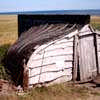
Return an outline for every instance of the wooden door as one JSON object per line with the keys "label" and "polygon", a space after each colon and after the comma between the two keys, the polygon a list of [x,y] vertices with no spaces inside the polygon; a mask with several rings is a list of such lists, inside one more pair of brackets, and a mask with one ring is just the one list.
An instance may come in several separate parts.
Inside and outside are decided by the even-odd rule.
{"label": "wooden door", "polygon": [[96,77],[97,72],[96,61],[95,48],[94,41],[94,37],[92,33],[91,35],[81,36],[80,35],[79,44],[79,61],[80,75],[80,80],[82,81],[86,81],[94,77],[95,75]]}

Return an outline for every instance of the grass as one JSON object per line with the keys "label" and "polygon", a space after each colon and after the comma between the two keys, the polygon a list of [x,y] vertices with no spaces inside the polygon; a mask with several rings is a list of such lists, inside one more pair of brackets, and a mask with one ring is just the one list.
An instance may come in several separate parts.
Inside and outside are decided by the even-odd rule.
{"label": "grass", "polygon": [[7,44],[13,44],[16,40],[18,36],[17,35],[17,16],[15,15],[0,15],[0,46]]}
{"label": "grass", "polygon": [[78,87],[71,85],[69,85],[66,83],[62,84],[58,84],[51,86],[47,87],[43,87],[37,88],[39,87],[32,89],[33,90],[27,92],[25,95],[21,96],[14,95],[8,96],[1,96],[0,98],[1,98],[0,100],[14,100],[12,99],[17,100],[79,100],[77,99],[81,100],[88,98],[88,97],[90,94],[87,89],[87,88]]}
{"label": "grass", "polygon": [[91,19],[91,25],[92,25],[94,29],[96,29],[100,31],[100,16],[92,16]]}
{"label": "grass", "polygon": [[[93,95],[98,96],[100,96],[100,93],[96,92],[90,92],[87,88],[81,87],[71,86],[64,84],[61,84],[57,85],[49,86],[48,88],[46,87],[37,88],[33,89],[27,93],[23,96],[18,96],[14,94],[7,96],[0,96],[0,100],[87,100],[86,98],[90,97],[88,96],[90,95],[95,96]],[[7,79],[7,75],[5,71],[4,65],[3,65],[2,61],[4,58],[7,52],[7,51],[10,46],[11,45],[15,42],[18,36],[17,35],[17,16],[15,15],[0,15],[0,79]],[[92,16],[91,19],[91,25],[96,29],[100,30],[100,17],[94,16]]]}
{"label": "grass", "polygon": [[0,79],[7,79],[6,71],[5,70],[3,61],[5,56],[6,56],[7,52],[7,51],[10,46],[9,44],[4,44],[6,45],[0,46]]}
{"label": "grass", "polygon": [[0,15],[0,79],[7,79],[5,69],[3,64],[2,61],[4,58],[6,54],[8,49],[10,46],[11,45],[15,42],[18,36],[17,35],[17,16],[15,15]]}
{"label": "grass", "polygon": [[93,92],[87,88],[83,86],[77,86],[76,84],[76,86],[72,84],[69,85],[68,83],[64,83],[62,84],[57,84],[47,87],[40,87],[34,88],[31,90],[26,92],[23,96],[19,96],[15,94],[10,95],[6,96],[0,96],[0,100],[91,100],[91,97],[93,97],[92,100],[98,100],[100,99],[96,99],[99,95],[100,97],[100,92]]}

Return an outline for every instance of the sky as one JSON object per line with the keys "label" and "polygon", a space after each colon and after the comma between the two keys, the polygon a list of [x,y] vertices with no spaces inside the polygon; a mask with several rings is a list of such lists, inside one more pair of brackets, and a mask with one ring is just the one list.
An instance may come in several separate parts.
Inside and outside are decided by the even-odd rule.
{"label": "sky", "polygon": [[52,10],[71,10],[86,9],[100,9],[100,0],[0,0],[0,12],[5,12],[20,11],[37,11]]}

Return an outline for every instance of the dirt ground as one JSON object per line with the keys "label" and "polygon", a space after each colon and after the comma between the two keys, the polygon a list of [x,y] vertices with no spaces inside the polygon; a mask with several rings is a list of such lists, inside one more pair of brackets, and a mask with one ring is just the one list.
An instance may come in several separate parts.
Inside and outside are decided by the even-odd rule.
{"label": "dirt ground", "polygon": [[16,91],[16,87],[8,82],[7,80],[0,79],[0,95],[8,95],[14,93]]}

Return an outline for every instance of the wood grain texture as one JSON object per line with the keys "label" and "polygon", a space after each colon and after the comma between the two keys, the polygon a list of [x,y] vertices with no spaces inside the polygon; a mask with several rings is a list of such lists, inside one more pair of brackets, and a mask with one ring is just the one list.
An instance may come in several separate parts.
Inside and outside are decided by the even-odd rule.
{"label": "wood grain texture", "polygon": [[100,36],[98,35],[96,35],[97,45],[97,54],[98,66],[98,72],[100,75]]}
{"label": "wood grain texture", "polygon": [[74,55],[73,60],[74,60],[73,67],[73,77],[72,75],[73,79],[73,82],[75,82],[78,76],[79,77],[78,75],[77,77],[78,65],[78,36],[76,34],[74,37],[74,53],[73,57]]}
{"label": "wood grain texture", "polygon": [[93,77],[94,74],[92,73],[97,73],[96,63],[95,50],[93,36],[88,36],[90,37],[83,38],[79,40],[79,52],[80,50],[79,56],[79,60],[80,72],[80,76],[81,80],[87,80]]}
{"label": "wood grain texture", "polygon": [[[68,81],[72,79],[72,68],[73,64],[72,66],[73,58],[73,38],[72,38],[68,40],[66,39],[62,39],[49,46],[47,45],[50,43],[46,44],[45,44],[38,48],[36,50],[31,56],[27,65],[28,65],[30,69],[29,74],[29,84],[34,84],[43,83],[41,82],[45,83],[46,82],[55,80],[61,77],[66,76],[66,80],[65,78],[64,80]],[[43,49],[44,47],[48,46],[47,48]],[[45,49],[45,53],[43,53],[44,51]],[[41,67],[42,68],[42,72],[41,69]],[[44,54],[44,59],[43,57]],[[40,72],[41,71],[41,74]]]}

